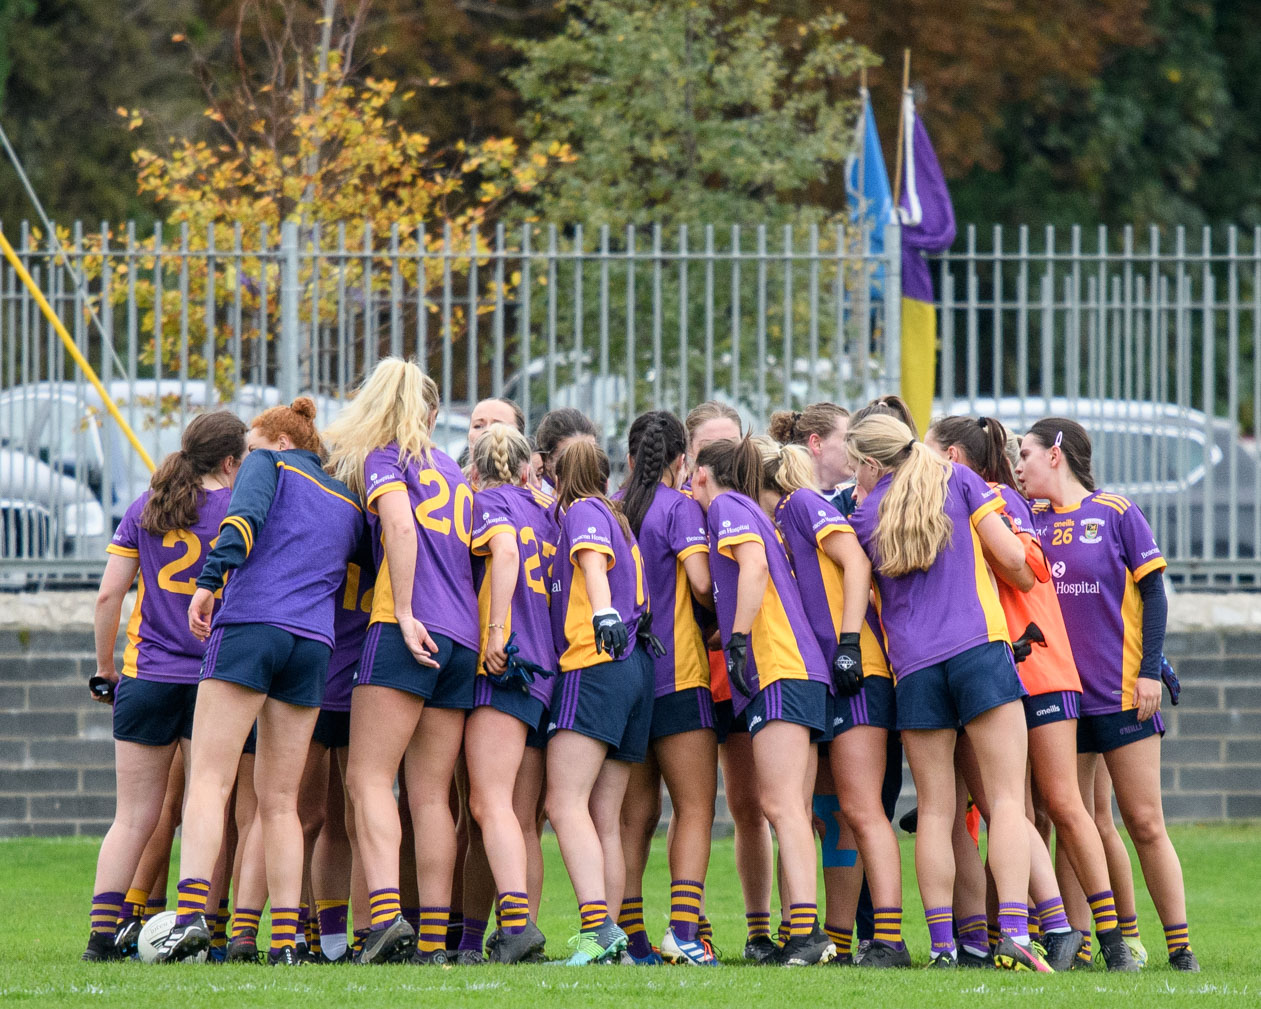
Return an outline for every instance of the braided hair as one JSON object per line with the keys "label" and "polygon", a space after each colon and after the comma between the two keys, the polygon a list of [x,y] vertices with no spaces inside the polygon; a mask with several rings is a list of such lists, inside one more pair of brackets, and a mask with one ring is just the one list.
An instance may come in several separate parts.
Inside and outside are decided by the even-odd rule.
{"label": "braided hair", "polygon": [[523,468],[529,464],[531,447],[527,438],[514,427],[503,423],[494,423],[487,427],[472,448],[472,460],[484,489],[504,484],[514,485],[519,483]]}
{"label": "braided hair", "polygon": [[632,472],[623,487],[622,510],[635,534],[639,535],[644,519],[653,502],[662,477],[670,465],[686,450],[686,434],[683,423],[670,411],[659,410],[645,413],[635,419],[628,434],[628,449],[633,462]]}

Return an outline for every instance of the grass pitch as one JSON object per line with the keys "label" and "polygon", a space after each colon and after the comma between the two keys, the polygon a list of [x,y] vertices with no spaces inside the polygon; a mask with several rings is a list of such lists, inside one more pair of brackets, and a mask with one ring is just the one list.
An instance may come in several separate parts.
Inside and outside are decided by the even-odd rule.
{"label": "grass pitch", "polygon": [[[1139,921],[1151,961],[1142,974],[1113,976],[1097,970],[1050,976],[989,971],[868,971],[828,967],[789,970],[739,965],[745,922],[730,840],[715,842],[708,881],[708,910],[727,963],[722,969],[528,966],[524,967],[426,968],[406,966],[275,969],[259,966],[84,964],[77,961],[87,938],[87,910],[98,842],[90,838],[0,841],[0,1001],[5,1004],[122,1007],[129,1009],[356,1006],[461,1007],[608,1007],[851,1006],[980,1009],[1037,1002],[1049,1006],[1157,1007],[1261,1006],[1261,913],[1261,823],[1178,827],[1171,830],[1186,876],[1192,943],[1205,971],[1198,975],[1180,975],[1166,968],[1160,924],[1140,882]],[[548,874],[540,923],[553,958],[567,954],[566,940],[576,927],[576,910],[553,837],[545,840]],[[666,927],[669,879],[662,843],[654,851],[645,884],[646,918],[654,943]],[[927,934],[914,884],[910,838],[904,839],[906,937],[918,965],[926,960]]]}

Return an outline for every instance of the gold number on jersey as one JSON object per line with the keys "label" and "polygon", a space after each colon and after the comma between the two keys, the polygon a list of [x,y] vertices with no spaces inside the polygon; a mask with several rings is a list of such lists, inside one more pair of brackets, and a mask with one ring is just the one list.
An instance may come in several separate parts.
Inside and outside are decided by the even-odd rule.
{"label": "gold number on jersey", "polygon": [[1053,531],[1052,545],[1067,545],[1073,543],[1073,530],[1070,528],[1058,528]]}
{"label": "gold number on jersey", "polygon": [[360,599],[359,589],[362,573],[361,566],[351,561],[347,566],[346,586],[342,602],[343,609],[352,611],[356,608],[365,613],[370,613],[375,589],[369,588]]}
{"label": "gold number on jersey", "polygon": [[444,536],[450,534],[454,517],[456,535],[467,546],[471,544],[472,518],[472,491],[466,484],[459,484],[456,489],[454,506],[449,514],[438,515],[452,500],[451,489],[445,477],[435,469],[429,468],[418,472],[419,484],[433,488],[433,496],[418,504],[415,509],[415,517],[421,527]]}
{"label": "gold number on jersey", "polygon": [[638,606],[644,606],[646,602],[644,583],[644,570],[642,556],[639,548],[637,544],[632,544],[631,549],[632,555],[635,563],[636,583],[636,602]]}
{"label": "gold number on jersey", "polygon": [[524,526],[519,531],[519,539],[523,550],[523,570],[527,584],[531,590],[545,597],[549,597],[549,593],[540,573],[542,564],[541,553],[545,551],[548,544],[542,543],[542,551],[534,530],[528,526]]}
{"label": "gold number on jersey", "polygon": [[175,577],[197,563],[201,556],[202,548],[201,542],[196,535],[186,530],[173,530],[167,532],[163,538],[163,547],[170,548],[180,545],[184,545],[184,553],[161,568],[158,577],[159,588],[169,592],[192,596],[196,591],[195,579],[176,580]]}

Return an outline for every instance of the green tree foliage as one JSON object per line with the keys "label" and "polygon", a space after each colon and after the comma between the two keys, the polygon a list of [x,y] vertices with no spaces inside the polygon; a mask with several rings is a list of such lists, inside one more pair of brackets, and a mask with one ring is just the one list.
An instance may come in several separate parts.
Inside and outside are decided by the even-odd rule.
{"label": "green tree foliage", "polygon": [[617,230],[631,223],[777,223],[819,221],[827,208],[808,199],[807,188],[828,178],[849,150],[856,111],[854,77],[871,55],[848,39],[842,16],[826,11],[796,23],[725,0],[703,3],[692,0],[569,0],[566,27],[554,38],[521,45],[527,63],[510,75],[527,107],[521,129],[532,139],[569,144],[579,159],[540,188],[534,209],[543,220],[608,225]]}

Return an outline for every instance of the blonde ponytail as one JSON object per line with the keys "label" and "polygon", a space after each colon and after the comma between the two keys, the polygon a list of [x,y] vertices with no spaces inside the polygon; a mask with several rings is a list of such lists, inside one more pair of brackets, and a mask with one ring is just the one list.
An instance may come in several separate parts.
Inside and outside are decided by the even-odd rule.
{"label": "blonde ponytail", "polygon": [[763,482],[769,488],[775,488],[785,495],[803,489],[817,490],[814,466],[808,451],[799,444],[781,444],[769,436],[759,436],[752,439],[761,454],[763,467]]}
{"label": "blonde ponytail", "polygon": [[876,542],[881,560],[879,570],[884,576],[895,577],[929,569],[953,536],[953,523],[944,510],[951,465],[915,439],[909,427],[889,415],[870,415],[850,428],[846,438],[847,448],[853,461],[860,463],[868,459],[893,473],[891,485],[879,504],[877,515]]}
{"label": "blonde ponytail", "polygon": [[529,441],[515,428],[502,423],[493,423],[482,432],[472,449],[472,460],[478,475],[481,489],[500,485],[520,483],[521,471],[529,463],[531,452]]}

